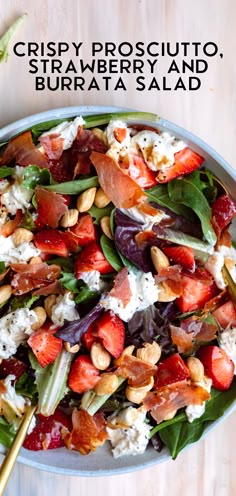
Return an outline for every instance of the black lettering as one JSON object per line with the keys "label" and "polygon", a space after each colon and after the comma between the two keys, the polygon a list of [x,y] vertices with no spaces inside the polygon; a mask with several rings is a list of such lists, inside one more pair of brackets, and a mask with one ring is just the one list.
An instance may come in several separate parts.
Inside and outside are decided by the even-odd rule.
{"label": "black lettering", "polygon": [[38,43],[36,43],[30,42],[32,43],[28,43],[28,55],[29,57],[33,56],[33,55],[37,57],[38,55],[39,46]]}
{"label": "black lettering", "polygon": [[136,89],[138,91],[143,91],[145,88],[145,77],[143,76],[138,76],[136,79],[137,84]]}
{"label": "black lettering", "polygon": [[37,61],[38,63],[37,59],[30,59],[29,62],[29,66],[32,67],[33,70],[29,70],[29,73],[34,74],[38,72]]}
{"label": "black lettering", "polygon": [[90,91],[92,89],[97,89],[99,91],[100,89],[96,80],[97,79],[93,77],[88,87],[88,91]]}
{"label": "black lettering", "polygon": [[136,53],[135,55],[139,57],[142,57],[145,53],[144,47],[143,49],[144,44],[143,42],[139,42],[137,43],[136,44]]}
{"label": "black lettering", "polygon": [[105,59],[98,59],[97,62],[97,70],[98,74],[102,73],[106,73],[107,69],[107,63]]}
{"label": "black lettering", "polygon": [[66,89],[70,91],[71,91],[71,89],[72,79],[69,77],[62,77],[61,86],[61,90],[64,91]]}
{"label": "black lettering", "polygon": [[176,62],[174,61],[176,60],[173,60],[168,70],[168,73],[175,72],[180,73],[180,71]]}
{"label": "black lettering", "polygon": [[80,54],[80,48],[82,47],[83,43],[84,42],[80,42],[77,44],[74,42],[72,42],[72,46],[74,46],[76,53],[77,58]]}
{"label": "black lettering", "polygon": [[[122,60],[121,58],[120,63],[120,72],[123,73],[123,72],[130,73],[131,62],[128,60],[124,59]],[[143,64],[143,62],[139,60],[135,61],[135,59],[133,62],[134,72],[136,72],[135,67],[135,62],[137,62]]]}
{"label": "black lettering", "polygon": [[160,88],[157,81],[155,77],[151,80],[151,82],[148,88],[149,91],[153,89],[161,90],[160,89]]}
{"label": "black lettering", "polygon": [[117,89],[121,89],[126,90],[126,87],[121,77],[120,77],[117,82],[114,88],[115,92]]}
{"label": "black lettering", "polygon": [[199,89],[201,86],[201,80],[197,77],[190,77],[189,80],[189,90],[194,90],[194,91]]}
{"label": "black lettering", "polygon": [[[58,59],[52,59],[51,62],[51,69],[52,73],[56,72],[61,73],[61,70],[60,70],[62,67],[62,61],[61,61]],[[65,72],[67,72],[66,70]]]}
{"label": "black lettering", "polygon": [[84,91],[84,89],[85,79],[82,77],[76,77],[74,81],[75,85],[74,83],[74,88],[75,90],[79,89],[83,91]]}
{"label": "black lettering", "polygon": [[36,91],[40,91],[45,89],[45,81],[44,77],[36,77],[35,80],[35,87]]}
{"label": "black lettering", "polygon": [[169,91],[171,91],[172,88],[167,86],[167,84],[166,77],[163,77],[163,90],[166,91],[164,90]]}
{"label": "black lettering", "polygon": [[174,88],[174,92],[175,91],[179,89],[187,90],[186,89],[186,88],[183,81],[181,77],[180,77],[177,82]]}
{"label": "black lettering", "polygon": [[[197,59],[199,60],[196,60],[196,72],[199,73],[203,73],[207,71],[208,69],[208,64],[205,60],[201,59]],[[203,65],[202,69],[201,66],[201,65]]]}
{"label": "black lettering", "polygon": [[112,73],[117,73],[119,72],[117,68],[118,62],[118,60],[116,59],[112,59],[114,60],[110,60],[109,63],[109,72]]}
{"label": "black lettering", "polygon": [[23,42],[17,42],[13,47],[13,51],[16,56],[23,57],[25,56],[25,53],[22,53],[18,52],[18,48],[21,46],[25,47],[25,43]]}
{"label": "black lettering", "polygon": [[[140,60],[139,60],[134,59],[133,62],[133,72],[136,73],[136,72],[143,73],[144,61]],[[129,70],[128,72],[130,72]]]}
{"label": "black lettering", "polygon": [[218,49],[217,45],[213,42],[207,42],[203,47],[203,51],[205,55],[211,57],[216,55],[218,51]]}
{"label": "black lettering", "polygon": [[154,70],[155,66],[158,61],[158,59],[155,59],[152,61],[148,59],[147,58],[147,62],[150,66],[151,70],[151,74],[155,73],[154,72]]}
{"label": "black lettering", "polygon": [[91,71],[89,72],[94,73],[95,65],[95,59],[93,59],[91,64],[89,65],[88,63],[86,64],[85,65],[83,59],[80,60],[80,65],[81,73],[84,73],[86,71]]}
{"label": "black lettering", "polygon": [[58,45],[58,56],[60,57],[61,55],[69,50],[69,44],[65,42],[59,42]]}
{"label": "black lettering", "polygon": [[75,67],[72,59],[71,59],[68,64],[65,70],[65,74],[69,73],[67,72],[72,72],[77,73],[77,71]]}
{"label": "black lettering", "polygon": [[116,49],[116,47],[115,43],[109,42],[107,43],[105,43],[105,56],[108,56],[109,54],[113,56],[115,56],[115,53],[114,53]]}
{"label": "black lettering", "polygon": [[148,43],[147,50],[148,55],[155,57],[158,57],[159,55],[159,53],[157,52],[153,53],[151,50],[152,47],[155,46],[157,48],[159,44],[160,43],[154,42],[153,42],[149,44]]}
{"label": "black lettering", "polygon": [[56,55],[56,49],[55,47],[56,43],[54,42],[49,42],[47,45],[48,50],[47,52],[47,56],[48,56],[52,57]]}
{"label": "black lettering", "polygon": [[105,90],[109,90],[109,80],[111,80],[111,77],[109,76],[104,76],[103,79],[105,82]]}
{"label": "black lettering", "polygon": [[95,43],[97,42],[93,42],[92,45],[92,56],[95,56],[96,52],[101,52],[103,49],[103,44],[99,42]]}
{"label": "black lettering", "polygon": [[[122,42],[118,47],[118,53],[122,56],[130,56],[132,54],[133,50],[132,44],[128,42]],[[127,46],[127,50],[126,52],[126,48]]]}

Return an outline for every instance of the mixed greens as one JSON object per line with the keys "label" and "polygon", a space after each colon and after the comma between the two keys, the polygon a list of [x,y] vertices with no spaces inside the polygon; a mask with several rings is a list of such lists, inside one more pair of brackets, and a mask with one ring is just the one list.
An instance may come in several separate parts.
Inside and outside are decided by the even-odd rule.
{"label": "mixed greens", "polygon": [[26,438],[24,448],[32,450],[66,447],[87,455],[109,439],[114,457],[143,453],[151,443],[159,452],[166,445],[174,459],[186,445],[199,440],[207,426],[221,417],[235,400],[236,386],[234,375],[236,359],[236,311],[235,304],[236,250],[232,243],[229,227],[236,213],[236,204],[209,170],[202,157],[177,138],[158,129],[158,118],[155,114],[131,113],[93,115],[40,123],[13,138],[1,148],[0,167],[0,360],[0,442],[8,448],[30,401],[38,405],[35,422]]}

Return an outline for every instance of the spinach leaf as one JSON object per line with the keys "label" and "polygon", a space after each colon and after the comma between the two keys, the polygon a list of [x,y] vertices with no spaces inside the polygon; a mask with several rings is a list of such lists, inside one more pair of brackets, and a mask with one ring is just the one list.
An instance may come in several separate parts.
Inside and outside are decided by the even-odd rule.
{"label": "spinach leaf", "polygon": [[32,215],[28,210],[26,210],[23,216],[23,218],[20,227],[22,227],[29,230],[29,231],[33,231],[35,227],[35,226]]}
{"label": "spinach leaf", "polygon": [[97,176],[93,176],[85,179],[81,179],[72,181],[69,181],[62,183],[46,186],[45,185],[45,189],[56,192],[56,193],[65,194],[71,194],[71,195],[83,193],[82,192],[89,188],[98,186],[98,180]]}
{"label": "spinach leaf", "polygon": [[156,186],[145,191],[146,194],[149,200],[157,203],[161,206],[169,208],[170,210],[179,215],[181,215],[185,217],[190,220],[194,219],[193,215],[190,209],[185,206],[181,204],[177,203],[170,198],[168,191],[168,185],[166,184],[161,185],[161,184]]}
{"label": "spinach leaf", "polygon": [[15,387],[17,394],[27,397],[31,399],[34,399],[37,393],[37,388],[35,382],[35,378],[32,376],[25,372],[21,376],[15,383]]}
{"label": "spinach leaf", "polygon": [[42,169],[35,165],[31,165],[27,167],[26,166],[23,176],[22,186],[27,189],[33,190],[38,184],[43,185],[53,184],[54,182],[51,175],[50,171],[46,168]]}
{"label": "spinach leaf", "polygon": [[6,271],[6,267],[4,262],[0,261],[0,274],[2,274]]}
{"label": "spinach leaf", "polygon": [[74,265],[73,260],[70,259],[72,258],[66,258],[68,259],[61,257],[56,257],[49,260],[47,260],[47,264],[52,265],[50,264],[55,264],[60,266],[63,270],[64,272],[68,272],[72,273]]}
{"label": "spinach leaf", "polygon": [[199,218],[201,223],[202,229],[204,235],[206,240],[213,246],[216,242],[216,235],[214,230],[211,224],[211,215],[212,215],[210,206],[206,198],[201,190],[196,184],[196,175],[192,176],[190,175],[185,177],[180,180],[178,179],[174,179],[168,183],[168,192],[170,197],[172,201],[178,204],[182,204],[192,209]]}
{"label": "spinach leaf", "polygon": [[22,296],[12,297],[11,300],[10,305],[11,303],[11,310],[14,311],[20,308],[26,308],[30,309],[35,302],[41,297],[37,295],[35,296],[28,295],[24,295]]}
{"label": "spinach leaf", "polygon": [[79,293],[78,283],[78,279],[75,278],[74,273],[62,271],[61,273],[62,275],[59,280],[64,287],[70,291],[77,294],[78,293]]}
{"label": "spinach leaf", "polygon": [[195,237],[177,230],[172,229],[167,227],[168,228],[160,228],[157,224],[153,226],[153,230],[156,234],[159,239],[163,239],[177,244],[182,245],[188,246],[199,251],[202,251],[206,253],[213,253],[213,249],[212,245]]}
{"label": "spinach leaf", "polygon": [[4,420],[3,417],[0,417],[0,443],[5,446],[5,447],[10,448],[14,439],[16,432],[13,426]]}
{"label": "spinach leaf", "polygon": [[43,133],[49,130],[54,127],[63,122],[72,120],[72,118],[65,118],[63,119],[56,119],[44,122],[37,124],[30,128],[29,129],[31,130],[34,143],[37,143],[38,139],[39,136]]}
{"label": "spinach leaf", "polygon": [[4,61],[7,61],[8,55],[8,47],[11,40],[19,26],[23,23],[26,18],[27,14],[24,14],[19,17],[16,20],[4,34],[0,39],[0,63]]}
{"label": "spinach leaf", "polygon": [[171,421],[163,422],[163,427],[158,428],[154,427],[156,433],[159,429],[161,439],[168,448],[173,459],[175,459],[182,449],[189,444],[199,440],[207,426],[212,422],[220,418],[236,400],[236,380],[234,380],[230,388],[226,391],[222,392],[213,388],[211,392],[211,398],[206,402],[205,413],[198,419],[190,423],[185,419],[181,420],[180,416],[175,423],[175,417]]}
{"label": "spinach leaf", "polygon": [[100,225],[100,220],[105,216],[110,216],[111,213],[113,208],[114,208],[112,203],[109,203],[109,205],[103,208],[99,208],[94,205],[89,209],[88,213],[95,219],[94,222],[95,225]]}
{"label": "spinach leaf", "polygon": [[97,298],[99,294],[97,291],[89,289],[89,287],[85,283],[81,285],[78,293],[76,297],[75,298],[75,303],[78,304],[83,303],[87,303],[94,299],[95,298]]}
{"label": "spinach leaf", "polygon": [[0,178],[3,178],[14,175],[15,171],[15,168],[14,167],[2,166],[0,168]]}
{"label": "spinach leaf", "polygon": [[105,235],[103,234],[100,239],[100,242],[102,250],[106,259],[117,272],[121,270],[123,268],[123,264],[116,248],[115,243],[111,240]]}

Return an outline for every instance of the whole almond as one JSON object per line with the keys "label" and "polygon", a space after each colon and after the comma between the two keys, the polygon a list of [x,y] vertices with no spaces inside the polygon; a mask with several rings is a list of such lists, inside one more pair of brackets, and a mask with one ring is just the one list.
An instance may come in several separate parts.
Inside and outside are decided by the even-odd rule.
{"label": "whole almond", "polygon": [[77,208],[79,212],[84,213],[82,212],[87,212],[92,206],[93,205],[96,193],[96,187],[93,187],[86,190],[78,196],[77,201]]}

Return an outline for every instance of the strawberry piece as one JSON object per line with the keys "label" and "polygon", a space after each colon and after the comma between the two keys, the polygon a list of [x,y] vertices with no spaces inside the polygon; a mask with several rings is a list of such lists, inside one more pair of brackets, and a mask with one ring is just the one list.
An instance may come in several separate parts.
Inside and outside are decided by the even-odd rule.
{"label": "strawberry piece", "polygon": [[197,355],[200,360],[204,366],[205,374],[212,379],[212,385],[217,389],[223,391],[229,389],[233,379],[234,375],[234,365],[232,361],[228,356],[225,351],[217,346],[210,345],[208,346],[204,346],[199,349]]}
{"label": "strawberry piece", "polygon": [[194,277],[184,275],[181,281],[182,291],[182,295],[178,298],[175,301],[180,311],[184,313],[193,311],[202,308],[206,302],[212,298],[217,294],[218,290],[214,282],[206,284]]}
{"label": "strawberry piece", "polygon": [[20,210],[18,209],[17,211],[14,219],[8,221],[0,227],[0,235],[7,237],[11,235],[14,231],[20,224],[22,220],[23,215],[22,210]]}
{"label": "strawberry piece", "polygon": [[65,241],[61,232],[53,229],[47,230],[45,229],[35,234],[34,243],[39,250],[44,253],[51,255],[57,255],[63,257],[68,257],[68,249]]}
{"label": "strawberry piece", "polygon": [[90,351],[91,348],[93,343],[99,340],[98,339],[97,333],[93,322],[88,328],[86,332],[82,335],[82,342],[86,348]]}
{"label": "strawberry piece", "polygon": [[70,232],[74,234],[74,238],[79,246],[85,246],[94,241],[96,241],[97,238],[96,231],[93,221],[92,216],[89,214],[81,214],[78,221],[70,230]]}
{"label": "strawberry piece", "polygon": [[62,216],[68,209],[66,202],[63,196],[52,191],[47,190],[38,186],[37,186],[35,190],[35,197],[37,204],[37,211],[39,219],[38,221],[42,223],[46,226],[53,228],[57,228],[59,221]]}
{"label": "strawberry piece", "polygon": [[63,447],[64,443],[61,436],[61,431],[64,426],[68,429],[72,428],[70,420],[67,415],[57,409],[54,414],[50,417],[46,417],[39,415],[40,422],[33,430],[29,435],[27,435],[23,444],[24,448],[35,451],[49,449],[53,449]]}
{"label": "strawberry piece", "polygon": [[116,140],[120,143],[122,143],[126,137],[127,133],[127,129],[125,128],[116,128],[113,133]]}
{"label": "strawberry piece", "polygon": [[154,388],[159,388],[176,382],[181,381],[188,379],[190,375],[189,370],[185,363],[181,357],[177,352],[176,354],[172,355],[164,360],[158,364],[157,372],[156,372],[154,384]]}
{"label": "strawberry piece", "polygon": [[162,170],[158,172],[157,178],[157,182],[161,183],[165,183],[177,177],[190,173],[199,167],[204,162],[204,158],[187,147],[180,151],[175,154],[175,161],[173,165]]}
{"label": "strawberry piece", "polygon": [[236,308],[231,299],[225,303],[215,310],[214,309],[213,315],[217,320],[222,328],[226,328],[228,324],[234,321],[236,322]]}
{"label": "strawberry piece", "polygon": [[93,364],[89,356],[85,355],[80,355],[73,363],[69,375],[68,382],[69,386],[73,391],[81,394],[91,389],[96,385],[99,380],[99,371]]}
{"label": "strawberry piece", "polygon": [[[28,340],[28,343],[36,357],[41,366],[44,367],[49,364],[55,361],[56,357],[60,352],[62,348],[62,339],[55,337],[49,329],[47,330],[41,329],[33,333]],[[57,330],[55,329],[52,331],[54,332]]]}
{"label": "strawberry piece", "polygon": [[195,268],[195,266],[194,253],[192,248],[185,246],[172,246],[168,247],[163,247],[162,249],[163,251],[171,261],[182,266],[183,268],[192,272],[194,272]]}
{"label": "strawberry piece", "polygon": [[125,158],[121,160],[119,164],[121,168],[126,170],[130,178],[134,180],[141,188],[146,189],[153,187],[157,184],[156,177],[156,173],[150,170],[143,158],[137,155],[127,154]]}
{"label": "strawberry piece", "polygon": [[125,336],[125,327],[123,321],[116,315],[110,311],[106,311],[95,323],[97,333],[99,338],[102,339],[102,343],[105,348],[113,357],[118,358],[122,352],[124,348]]}
{"label": "strawberry piece", "polygon": [[110,264],[105,257],[100,247],[96,242],[92,242],[83,249],[80,253],[75,263],[75,278],[80,279],[81,272],[88,272],[94,270],[96,270],[103,274],[109,273],[114,271],[113,267]]}
{"label": "strawberry piece", "polygon": [[212,223],[216,233],[219,238],[223,229],[231,222],[233,218],[236,213],[236,203],[226,194],[219,196],[211,206],[212,210]]}
{"label": "strawberry piece", "polygon": [[3,359],[0,365],[0,379],[4,379],[5,378],[9,375],[14,375],[17,381],[21,376],[24,372],[25,372],[27,368],[26,364],[16,358],[12,357],[7,359]]}

